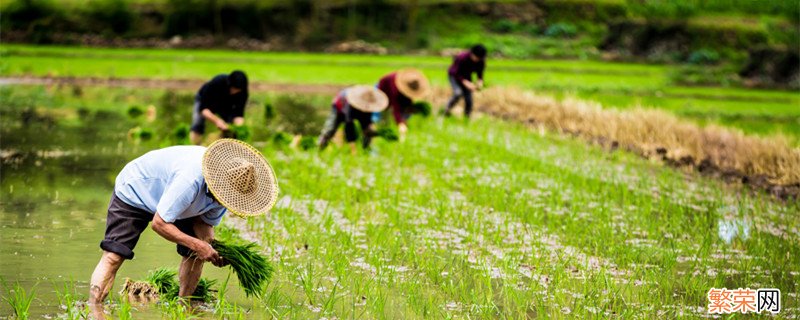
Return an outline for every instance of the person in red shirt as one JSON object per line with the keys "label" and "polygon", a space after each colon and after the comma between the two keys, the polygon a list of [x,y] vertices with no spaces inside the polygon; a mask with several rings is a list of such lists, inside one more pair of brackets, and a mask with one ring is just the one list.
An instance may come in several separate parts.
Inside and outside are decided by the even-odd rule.
{"label": "person in red shirt", "polygon": [[426,76],[420,71],[416,69],[404,69],[389,74],[381,78],[377,84],[377,88],[384,92],[388,98],[390,108],[394,119],[397,124],[401,142],[403,142],[408,129],[406,122],[413,111],[413,101],[425,98],[428,94],[430,90],[430,84]]}
{"label": "person in red shirt", "polygon": [[388,106],[388,98],[383,92],[372,86],[360,85],[347,88],[341,91],[332,101],[332,110],[330,115],[326,121],[318,142],[321,151],[325,148],[341,124],[345,123],[345,136],[346,140],[350,146],[351,151],[354,155],[356,152],[355,140],[359,137],[355,127],[355,121],[359,122],[363,133],[362,144],[364,149],[368,148],[372,138],[375,134],[372,125],[372,113],[383,111]]}
{"label": "person in red shirt", "polygon": [[[465,51],[455,56],[452,64],[448,70],[448,78],[453,91],[453,94],[446,107],[445,115],[450,116],[451,110],[463,96],[465,103],[464,111],[465,117],[469,118],[473,107],[472,92],[483,88],[483,74],[485,67],[485,59],[487,51],[483,45],[479,44],[472,47],[469,51]],[[477,73],[477,81],[473,83],[472,78],[473,73]]]}

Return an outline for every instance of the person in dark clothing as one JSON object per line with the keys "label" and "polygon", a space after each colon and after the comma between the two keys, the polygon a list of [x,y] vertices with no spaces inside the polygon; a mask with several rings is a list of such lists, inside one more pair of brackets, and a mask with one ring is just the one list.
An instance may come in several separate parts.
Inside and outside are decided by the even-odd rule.
{"label": "person in dark clothing", "polygon": [[[445,115],[450,116],[451,110],[463,96],[465,103],[464,113],[467,118],[471,115],[473,105],[472,94],[473,91],[480,90],[483,86],[483,74],[485,67],[485,59],[487,51],[483,45],[479,44],[474,46],[469,50],[461,53],[455,56],[452,64],[448,70],[448,78],[453,91],[453,94],[446,107]],[[477,73],[477,82],[472,82],[472,73]]]}
{"label": "person in dark clothing", "polygon": [[341,124],[345,123],[345,137],[350,147],[352,153],[356,154],[355,140],[359,137],[355,127],[355,121],[359,122],[363,133],[362,146],[365,150],[369,147],[371,140],[375,133],[372,127],[372,113],[384,110],[388,104],[388,98],[383,92],[372,86],[360,85],[344,89],[332,100],[332,111],[326,122],[319,138],[319,144],[320,150],[325,148]]}
{"label": "person in dark clothing", "polygon": [[190,137],[191,143],[199,145],[202,141],[202,136],[204,133],[206,120],[212,121],[221,131],[226,132],[229,128],[228,124],[240,125],[244,124],[244,110],[248,97],[248,80],[246,75],[243,71],[236,70],[227,75],[221,74],[216,76],[202,86],[195,97],[193,116]]}
{"label": "person in dark clothing", "polygon": [[392,114],[398,127],[400,143],[404,141],[406,133],[408,129],[406,122],[413,110],[413,101],[425,98],[430,91],[430,85],[426,76],[420,71],[416,69],[404,69],[389,74],[381,78],[377,84],[377,88],[384,92],[388,98]]}

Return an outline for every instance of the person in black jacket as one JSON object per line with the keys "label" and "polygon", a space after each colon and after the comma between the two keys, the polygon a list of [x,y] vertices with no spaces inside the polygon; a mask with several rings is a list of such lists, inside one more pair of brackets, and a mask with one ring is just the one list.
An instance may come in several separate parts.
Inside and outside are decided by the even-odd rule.
{"label": "person in black jacket", "polygon": [[229,124],[240,125],[244,124],[244,111],[248,96],[248,80],[246,74],[240,70],[236,70],[227,75],[221,74],[216,76],[202,86],[195,97],[193,117],[190,135],[191,143],[199,145],[202,141],[202,137],[204,133],[206,120],[210,121],[222,131],[226,133],[229,129]]}

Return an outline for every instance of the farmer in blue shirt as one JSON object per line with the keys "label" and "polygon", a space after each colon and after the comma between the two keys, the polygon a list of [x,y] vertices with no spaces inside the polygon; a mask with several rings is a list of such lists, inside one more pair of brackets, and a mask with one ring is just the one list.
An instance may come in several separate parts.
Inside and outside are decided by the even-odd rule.
{"label": "farmer in blue shirt", "polygon": [[266,213],[274,204],[277,197],[277,183],[271,167],[260,153],[252,147],[241,141],[229,139],[220,139],[207,148],[200,146],[175,146],[149,152],[127,164],[117,177],[108,210],[105,238],[100,244],[103,254],[91,278],[89,303],[100,308],[93,308],[97,317],[102,318],[102,303],[112,287],[116,273],[124,261],[134,257],[134,249],[141,234],[151,221],[153,230],[162,237],[177,244],[177,251],[183,257],[179,267],[180,297],[187,297],[193,294],[202,272],[203,262],[210,262],[217,266],[225,266],[225,262],[210,244],[214,237],[213,227],[218,225],[227,211],[242,216],[252,216]]}
{"label": "farmer in blue shirt", "polygon": [[199,145],[202,141],[202,137],[205,131],[205,124],[206,120],[211,121],[221,131],[226,133],[229,129],[229,124],[240,125],[244,124],[244,111],[246,103],[248,99],[248,80],[246,74],[241,71],[237,70],[227,74],[221,74],[216,76],[200,88],[195,97],[192,124],[190,132],[190,139],[193,144]]}

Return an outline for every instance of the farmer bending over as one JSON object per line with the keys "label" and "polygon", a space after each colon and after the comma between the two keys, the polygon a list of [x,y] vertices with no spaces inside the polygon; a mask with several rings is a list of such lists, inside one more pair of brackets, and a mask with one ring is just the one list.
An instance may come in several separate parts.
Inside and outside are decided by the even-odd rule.
{"label": "farmer bending over", "polygon": [[229,128],[228,124],[240,125],[244,124],[244,110],[248,97],[248,79],[244,72],[236,70],[227,75],[223,74],[218,75],[202,86],[196,95],[195,99],[190,137],[192,143],[198,145],[202,142],[202,136],[205,130],[205,125],[206,119],[210,121],[222,131],[226,132]]}
{"label": "farmer bending over", "polygon": [[380,112],[386,108],[388,103],[388,98],[383,92],[374,87],[362,85],[347,88],[341,91],[332,101],[332,109],[319,138],[319,146],[321,150],[325,148],[341,124],[345,123],[345,137],[351,149],[351,153],[356,154],[355,140],[359,137],[355,127],[355,120],[359,122],[363,134],[362,145],[364,149],[368,148],[372,137],[376,134],[372,125],[372,113]]}
{"label": "farmer bending over", "polygon": [[177,244],[177,251],[182,257],[179,269],[179,296],[186,297],[193,295],[202,272],[203,262],[209,262],[219,267],[227,264],[210,244],[214,237],[213,227],[218,225],[227,211],[243,216],[252,216],[266,213],[274,204],[277,197],[277,183],[271,167],[260,153],[246,143],[231,139],[220,139],[207,148],[200,146],[175,146],[149,152],[127,164],[117,177],[108,210],[105,237],[100,244],[103,254],[91,277],[89,303],[96,318],[104,318],[102,304],[112,287],[116,274],[124,260],[134,258],[134,249],[142,233],[152,220],[152,229],[162,237]]}
{"label": "farmer bending over", "polygon": [[403,69],[389,74],[381,78],[378,83],[377,87],[387,95],[394,119],[397,124],[401,142],[403,142],[408,129],[406,122],[414,110],[413,105],[414,100],[424,99],[430,90],[430,85],[428,80],[422,72],[416,69]]}
{"label": "farmer bending over", "polygon": [[[483,45],[479,44],[472,47],[469,51],[465,51],[455,56],[452,64],[448,70],[448,77],[453,93],[446,107],[445,115],[450,116],[450,111],[463,96],[465,104],[464,113],[466,119],[470,117],[473,105],[472,92],[483,88],[483,74],[485,67],[485,59],[487,51]],[[472,82],[472,73],[477,73],[477,82]]]}

